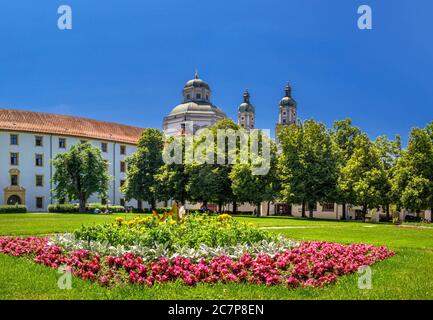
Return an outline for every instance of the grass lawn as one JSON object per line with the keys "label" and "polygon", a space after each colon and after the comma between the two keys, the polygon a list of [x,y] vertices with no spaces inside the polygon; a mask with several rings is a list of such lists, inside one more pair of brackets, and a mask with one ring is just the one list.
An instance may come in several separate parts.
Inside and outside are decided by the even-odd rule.
{"label": "grass lawn", "polygon": [[[219,285],[200,285],[194,288],[186,287],[176,284],[167,284],[151,288],[132,286],[110,289],[105,289],[95,284],[74,278],[72,290],[60,290],[57,285],[59,275],[57,271],[31,262],[24,259],[0,255],[0,299],[231,299],[235,300],[244,299],[433,299],[433,229],[423,229],[401,228],[388,224],[366,224],[358,222],[344,222],[300,219],[283,217],[267,218],[238,217],[236,218],[285,235],[290,238],[302,240],[323,240],[344,243],[360,242],[387,246],[398,254],[373,266],[373,288],[369,290],[358,289],[358,274],[342,277],[336,283],[325,288],[306,288],[288,289],[282,286],[266,287],[258,285],[241,285],[237,284]],[[1,214],[0,219],[0,235],[39,235],[73,230],[83,224],[101,223],[113,221],[116,216],[125,216],[125,214],[105,216],[98,215],[20,214]],[[128,218],[135,215],[128,214]]]}

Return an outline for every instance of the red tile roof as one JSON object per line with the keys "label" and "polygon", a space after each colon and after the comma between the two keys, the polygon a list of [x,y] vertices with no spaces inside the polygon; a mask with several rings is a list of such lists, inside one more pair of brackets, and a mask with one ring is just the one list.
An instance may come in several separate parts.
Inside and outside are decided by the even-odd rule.
{"label": "red tile roof", "polygon": [[0,130],[7,131],[16,131],[59,135],[102,140],[131,144],[137,144],[139,138],[143,130],[142,128],[135,127],[119,124],[76,117],[46,113],[6,109],[0,109]]}

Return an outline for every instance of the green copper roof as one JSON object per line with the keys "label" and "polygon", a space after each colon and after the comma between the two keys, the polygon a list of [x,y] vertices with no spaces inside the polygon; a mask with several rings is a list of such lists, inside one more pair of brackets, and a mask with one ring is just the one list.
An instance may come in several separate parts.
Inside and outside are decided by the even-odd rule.
{"label": "green copper roof", "polygon": [[250,112],[254,113],[255,112],[255,108],[250,102],[250,95],[248,91],[248,89],[246,89],[243,95],[243,101],[240,105],[238,109],[238,112]]}
{"label": "green copper roof", "polygon": [[244,102],[242,103],[241,103],[238,109],[238,112],[250,112],[254,113],[255,112],[255,108],[252,104]]}

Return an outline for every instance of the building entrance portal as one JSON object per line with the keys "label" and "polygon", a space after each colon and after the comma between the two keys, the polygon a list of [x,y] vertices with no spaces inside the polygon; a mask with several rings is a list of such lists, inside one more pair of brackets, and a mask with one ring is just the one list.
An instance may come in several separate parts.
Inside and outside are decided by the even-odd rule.
{"label": "building entrance portal", "polygon": [[22,203],[21,199],[20,197],[16,195],[14,195],[10,196],[7,200],[7,205],[21,205]]}

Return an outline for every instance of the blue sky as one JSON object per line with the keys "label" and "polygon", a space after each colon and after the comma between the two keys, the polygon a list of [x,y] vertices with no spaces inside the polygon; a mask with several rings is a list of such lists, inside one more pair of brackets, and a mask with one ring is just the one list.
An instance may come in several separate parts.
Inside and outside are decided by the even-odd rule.
{"label": "blue sky", "polygon": [[[330,126],[334,120],[349,117],[373,138],[381,134],[407,136],[411,127],[424,125],[433,119],[433,18],[433,1],[373,0],[294,0],[178,1],[172,0],[144,1],[134,0],[112,1],[64,0],[60,1],[2,0],[0,6],[0,108],[14,108],[74,115],[146,127],[161,127],[163,117],[180,101],[183,84],[193,76],[195,67],[213,90],[213,102],[234,119],[245,88],[249,88],[256,111],[256,127],[273,129],[277,118],[278,103],[287,80],[291,82],[301,118],[314,118]],[[62,4],[71,5],[73,12],[73,30],[61,31],[57,28],[57,7]],[[357,29],[357,8],[363,3],[373,8],[373,31]]]}

